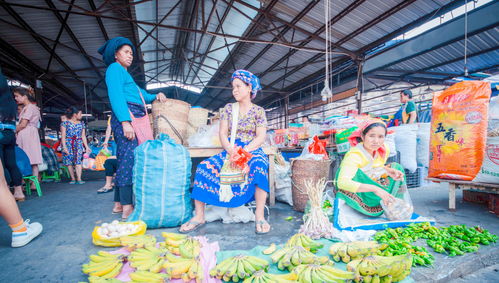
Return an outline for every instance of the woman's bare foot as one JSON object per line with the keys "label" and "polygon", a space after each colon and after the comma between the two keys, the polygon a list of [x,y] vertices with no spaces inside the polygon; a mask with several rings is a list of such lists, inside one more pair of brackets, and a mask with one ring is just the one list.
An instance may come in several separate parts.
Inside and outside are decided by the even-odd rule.
{"label": "woman's bare foot", "polygon": [[124,212],[123,211],[123,208],[121,204],[119,202],[115,202],[112,212],[115,214]]}
{"label": "woman's bare foot", "polygon": [[256,233],[259,234],[265,234],[269,232],[271,228],[270,224],[263,218],[259,219],[255,219],[256,227]]}
{"label": "woman's bare foot", "polygon": [[122,215],[122,219],[126,219],[133,213],[134,207],[131,205],[123,205],[122,208],[123,212]]}
{"label": "woman's bare foot", "polygon": [[21,187],[17,187],[14,189],[14,193],[13,195],[16,201],[23,201],[25,200],[25,196],[23,192],[22,193],[22,189]]}
{"label": "woman's bare foot", "polygon": [[204,218],[205,217],[202,217],[194,216],[192,219],[185,223],[179,228],[179,232],[183,233],[187,233],[195,230],[204,225],[206,222]]}

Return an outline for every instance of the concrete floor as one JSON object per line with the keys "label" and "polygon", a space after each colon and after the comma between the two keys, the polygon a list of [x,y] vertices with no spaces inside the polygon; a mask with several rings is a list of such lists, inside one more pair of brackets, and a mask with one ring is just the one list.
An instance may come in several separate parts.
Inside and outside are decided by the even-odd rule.
{"label": "concrete floor", "polygon": [[[6,223],[0,219],[0,266],[0,282],[73,282],[86,281],[86,276],[80,272],[80,266],[88,260],[88,255],[105,248],[94,246],[91,241],[91,232],[94,226],[103,222],[109,222],[120,217],[111,213],[113,193],[96,195],[96,190],[103,185],[104,174],[100,172],[86,172],[84,178],[88,182],[83,185],[69,185],[65,183],[42,183],[43,197],[32,196],[19,205],[24,217],[44,224],[44,231],[41,236],[25,247],[16,249],[10,248],[11,235]],[[209,224],[195,233],[199,235],[206,235],[210,241],[218,241],[221,249],[250,249],[257,245],[268,245],[272,243],[281,243],[296,232],[301,224],[301,213],[294,212],[288,205],[279,204],[271,209],[270,219],[273,229],[269,234],[263,236],[254,234],[254,224],[223,224],[219,222]],[[454,258],[447,258],[437,254],[435,268],[415,268],[411,276],[418,282],[471,282],[491,282],[497,278],[497,265],[499,261],[499,246],[495,245],[488,248],[482,248],[476,253]],[[458,212],[448,212],[447,207],[448,198],[445,186],[435,185],[411,190],[416,212],[423,215],[435,217],[439,226],[455,224],[480,225],[499,235],[499,222],[497,217],[487,212],[486,207],[478,205],[458,202]],[[159,238],[162,231],[175,231],[175,228],[147,231]],[[294,216],[295,220],[288,222],[283,219],[289,216]],[[458,201],[462,193],[458,192]]]}

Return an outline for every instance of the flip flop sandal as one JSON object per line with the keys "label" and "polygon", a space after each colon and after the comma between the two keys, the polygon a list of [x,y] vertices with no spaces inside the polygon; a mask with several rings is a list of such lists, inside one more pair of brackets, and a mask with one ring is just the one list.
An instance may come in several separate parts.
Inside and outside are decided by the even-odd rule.
{"label": "flip flop sandal", "polygon": [[191,229],[185,230],[178,230],[179,233],[186,234],[197,230],[202,227],[206,224],[206,222],[202,223],[195,221],[189,221],[185,224],[194,225]]}
{"label": "flip flop sandal", "polygon": [[72,185],[76,184],[76,181],[70,181],[69,184]]}
{"label": "flip flop sandal", "polygon": [[261,232],[257,230],[257,226],[260,225],[262,225],[262,229],[263,229],[263,225],[266,224],[270,226],[270,224],[265,220],[259,220],[261,221],[257,221],[255,227],[255,233],[258,234],[266,234],[270,232],[271,228],[271,226],[269,230],[265,232]]}
{"label": "flip flop sandal", "polygon": [[112,210],[112,214],[122,214],[123,212],[123,210]]}
{"label": "flip flop sandal", "polygon": [[76,184],[81,185],[87,183],[84,181],[76,181],[75,185]]}
{"label": "flip flop sandal", "polygon": [[114,190],[113,187],[109,188],[103,187],[98,190],[97,191],[98,194],[101,194],[111,192]]}

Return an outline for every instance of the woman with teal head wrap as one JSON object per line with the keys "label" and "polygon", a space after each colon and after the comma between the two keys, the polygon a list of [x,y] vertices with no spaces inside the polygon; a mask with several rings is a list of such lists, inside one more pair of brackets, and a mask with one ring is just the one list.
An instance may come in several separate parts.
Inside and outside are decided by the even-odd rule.
{"label": "woman with teal head wrap", "polygon": [[[195,216],[188,222],[183,224],[179,231],[185,233],[195,230],[205,224],[204,211],[205,204],[224,207],[238,207],[256,199],[255,220],[256,224],[255,231],[258,235],[270,232],[271,227],[264,217],[264,208],[267,195],[269,191],[268,171],[269,161],[261,147],[265,140],[267,123],[264,108],[253,104],[252,100],[261,88],[258,77],[246,70],[236,70],[231,78],[233,96],[239,105],[238,126],[236,133],[235,147],[231,146],[229,138],[231,131],[233,103],[228,103],[221,111],[221,119],[219,131],[219,135],[224,151],[200,163],[197,168],[193,188],[192,197],[195,201],[196,211]],[[247,164],[249,168],[246,183],[242,185],[232,185],[231,189],[234,196],[228,201],[220,196],[220,172],[226,157],[235,154],[238,147],[242,148],[247,152],[251,153],[252,157]]]}
{"label": "woman with teal head wrap", "polygon": [[137,85],[132,77],[126,70],[131,66],[135,52],[135,48],[129,39],[122,37],[116,37],[107,41],[98,51],[103,57],[104,63],[108,66],[105,79],[112,111],[111,124],[117,146],[117,155],[118,167],[116,172],[115,183],[116,186],[114,199],[115,203],[113,210],[114,213],[122,213],[122,218],[126,219],[133,211],[132,181],[134,160],[134,149],[138,146],[138,142],[131,124],[132,119],[130,113],[135,117],[142,117],[147,115],[144,103],[151,103],[154,99],[163,102],[167,100],[163,93],[151,94]]}

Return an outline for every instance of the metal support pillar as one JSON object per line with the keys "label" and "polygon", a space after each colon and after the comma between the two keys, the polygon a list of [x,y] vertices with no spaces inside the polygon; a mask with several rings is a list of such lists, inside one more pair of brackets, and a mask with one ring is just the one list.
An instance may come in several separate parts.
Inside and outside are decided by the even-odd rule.
{"label": "metal support pillar", "polygon": [[284,100],[284,124],[285,122],[284,128],[288,128],[289,126],[289,96],[286,96]]}
{"label": "metal support pillar", "polygon": [[364,61],[362,60],[358,60],[360,61],[357,61],[358,66],[357,81],[357,91],[356,95],[357,105],[358,114],[361,114],[362,112],[362,102],[363,84],[363,80],[362,69]]}

